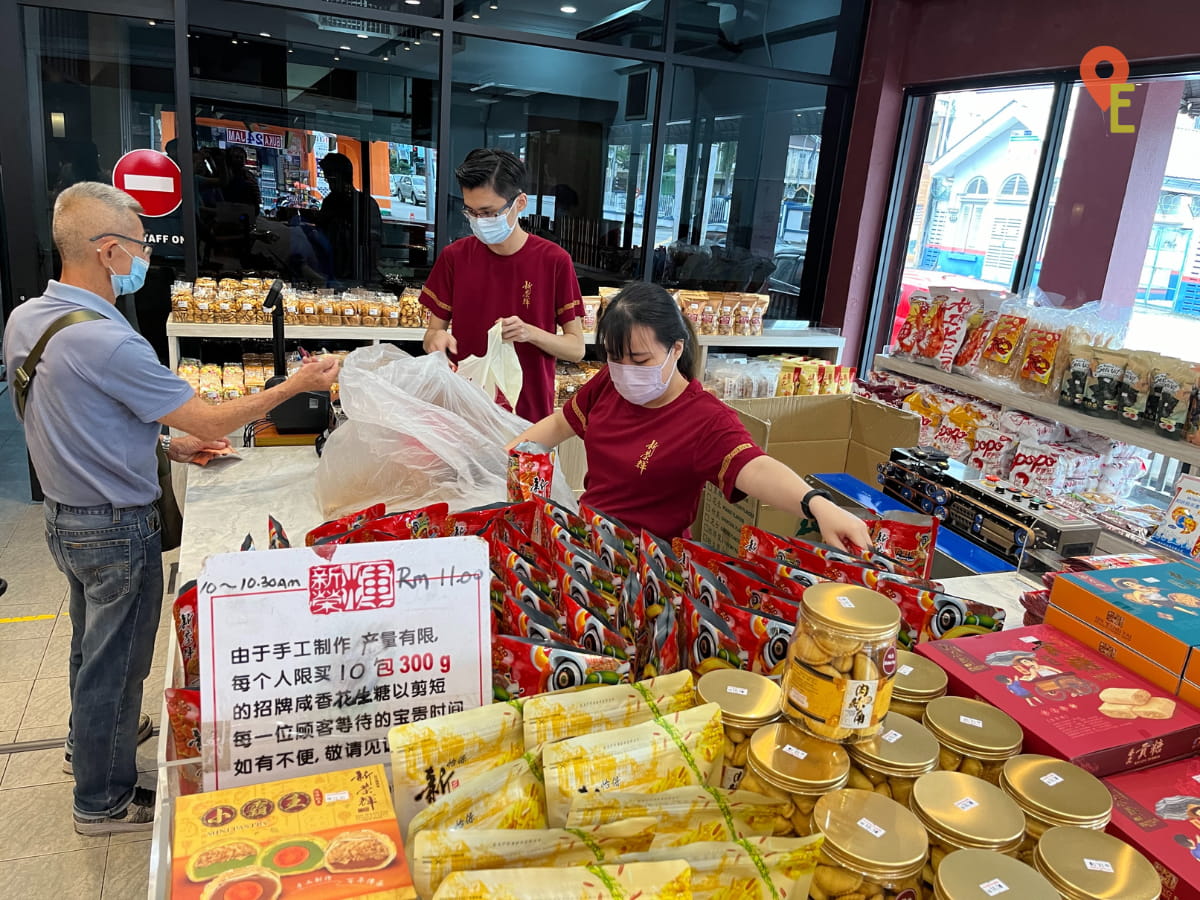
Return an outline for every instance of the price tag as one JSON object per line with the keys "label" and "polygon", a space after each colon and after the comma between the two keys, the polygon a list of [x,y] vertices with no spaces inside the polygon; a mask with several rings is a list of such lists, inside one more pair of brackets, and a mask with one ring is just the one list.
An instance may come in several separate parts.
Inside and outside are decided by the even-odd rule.
{"label": "price tag", "polygon": [[898,670],[899,674],[906,676],[910,675],[914,670],[913,666],[905,665],[901,665]]}
{"label": "price tag", "polygon": [[342,791],[338,792],[324,793],[323,802],[328,803],[332,803],[342,801],[347,801],[350,799],[350,795],[348,791]]}
{"label": "price tag", "polygon": [[881,739],[889,743],[894,743],[903,737],[901,733],[894,730],[891,730],[881,735]]}
{"label": "price tag", "polygon": [[839,596],[838,599],[839,604],[844,608],[849,609],[855,608],[854,602],[848,598],[844,596]]}
{"label": "price tag", "polygon": [[963,811],[969,811],[979,806],[978,802],[971,798],[967,797],[961,799],[954,804],[956,807]]}
{"label": "price tag", "polygon": [[981,890],[986,894],[991,897],[1007,892],[1009,889],[1007,885],[999,879],[994,879],[980,885]]}
{"label": "price tag", "polygon": [[727,693],[742,696],[747,696],[749,693],[748,689],[741,687],[731,685],[727,687]]}
{"label": "price tag", "polygon": [[886,834],[885,829],[881,828],[866,818],[862,818],[857,823],[858,826],[869,833],[876,838],[880,838]]}
{"label": "price tag", "polygon": [[1086,868],[1092,871],[1098,871],[1113,874],[1114,870],[1110,862],[1102,860],[1097,860],[1086,858],[1084,860]]}
{"label": "price tag", "polygon": [[1020,638],[1020,641],[1024,643],[1040,643],[1040,638],[1033,636],[1025,636]]}
{"label": "price tag", "polygon": [[963,724],[978,728],[982,728],[984,724],[981,720],[965,716],[960,716],[960,722]]}
{"label": "price tag", "polygon": [[1056,773],[1051,772],[1039,779],[1048,786],[1055,786],[1063,782],[1065,779]]}
{"label": "price tag", "polygon": [[808,754],[804,751],[789,744],[785,744],[782,749],[786,753],[797,759],[802,760],[806,759]]}

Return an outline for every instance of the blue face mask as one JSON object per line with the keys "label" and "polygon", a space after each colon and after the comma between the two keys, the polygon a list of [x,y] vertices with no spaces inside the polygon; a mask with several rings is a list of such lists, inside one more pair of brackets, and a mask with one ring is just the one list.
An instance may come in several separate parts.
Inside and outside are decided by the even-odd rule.
{"label": "blue face mask", "polygon": [[470,217],[470,225],[473,233],[482,242],[489,245],[497,245],[502,243],[515,231],[515,224],[509,224],[506,212],[496,216],[486,217]]}
{"label": "blue face mask", "polygon": [[132,261],[130,272],[126,274],[117,274],[109,266],[111,284],[116,297],[128,294],[133,294],[140,290],[144,284],[148,271],[148,261],[140,256],[135,256],[123,247],[121,249],[129,255]]}

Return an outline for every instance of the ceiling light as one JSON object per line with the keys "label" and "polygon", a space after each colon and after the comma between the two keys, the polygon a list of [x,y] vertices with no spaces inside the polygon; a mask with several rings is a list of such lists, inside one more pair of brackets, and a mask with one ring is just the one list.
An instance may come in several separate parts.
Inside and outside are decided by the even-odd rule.
{"label": "ceiling light", "polygon": [[441,32],[439,31],[435,31],[431,32],[431,37],[437,38],[441,37]]}
{"label": "ceiling light", "polygon": [[357,32],[356,37],[360,39],[367,39],[371,36],[370,35],[365,33],[358,33]]}
{"label": "ceiling light", "polygon": [[407,5],[415,6],[420,5],[420,0],[405,0]]}
{"label": "ceiling light", "polygon": [[152,27],[157,25],[157,21],[152,19],[147,21],[148,26]]}
{"label": "ceiling light", "polygon": [[290,47],[289,47],[287,51],[290,54],[294,53],[294,49]]}
{"label": "ceiling light", "polygon": [[347,45],[340,45],[338,49],[344,51],[350,51],[351,47]]}
{"label": "ceiling light", "polygon": [[411,46],[407,43],[406,42],[403,46],[403,50],[406,51],[411,51]]}
{"label": "ceiling light", "polygon": [[414,42],[413,42],[415,46],[419,46],[421,45],[421,41],[419,40],[414,40]]}
{"label": "ceiling light", "polygon": [[383,56],[382,59],[384,61],[389,61],[390,57],[388,56]]}
{"label": "ceiling light", "polygon": [[336,56],[336,54],[333,58],[334,61],[340,61],[340,56]]}
{"label": "ceiling light", "polygon": [[477,12],[471,14],[471,18],[477,20],[481,18],[480,14]]}
{"label": "ceiling light", "polygon": [[236,45],[240,42],[235,38],[234,38],[230,40],[232,44]]}
{"label": "ceiling light", "polygon": [[574,6],[568,5],[564,5],[560,7],[560,11],[567,14],[574,14],[577,12],[577,8]]}
{"label": "ceiling light", "polygon": [[260,37],[269,38],[271,37],[270,33],[266,32],[260,32],[259,35]]}

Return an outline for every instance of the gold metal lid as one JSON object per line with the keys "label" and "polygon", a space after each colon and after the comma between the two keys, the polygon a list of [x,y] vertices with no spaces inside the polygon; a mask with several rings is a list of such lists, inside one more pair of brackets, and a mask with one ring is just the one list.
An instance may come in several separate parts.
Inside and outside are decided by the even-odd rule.
{"label": "gold metal lid", "polygon": [[1035,850],[1034,859],[1037,870],[1068,900],[1158,900],[1162,886],[1154,866],[1138,851],[1116,838],[1099,831],[1070,827],[1055,827],[1045,832]]}
{"label": "gold metal lid", "polygon": [[764,676],[743,670],[721,669],[708,672],[697,681],[696,689],[702,703],[716,703],[721,707],[723,723],[752,730],[773,721],[781,715],[781,690],[778,684]]}
{"label": "gold metal lid", "polygon": [[1004,760],[1020,752],[1023,740],[1023,732],[1019,724],[1004,712],[984,702],[958,697],[943,697],[931,701],[926,707],[922,722],[947,749],[985,761]]}
{"label": "gold metal lid", "polygon": [[912,877],[921,871],[928,855],[928,833],[914,814],[893,800],[870,791],[843,789],[825,795],[816,802],[813,817],[814,825],[825,838],[823,851],[834,863],[875,878],[892,880]]}
{"label": "gold metal lid", "polygon": [[948,678],[946,672],[933,661],[909,651],[897,649],[897,670],[893,686],[893,698],[912,701],[928,701],[945,695],[948,687]]}
{"label": "gold metal lid", "polygon": [[829,582],[815,585],[804,592],[803,611],[815,624],[850,634],[864,641],[885,640],[897,636],[900,624],[900,614],[898,605],[884,595],[864,587]]}
{"label": "gold metal lid", "polygon": [[923,776],[915,782],[909,806],[929,832],[950,844],[965,849],[979,849],[1009,852],[1016,849],[1024,840],[1026,821],[1024,813],[1014,800],[998,788],[976,777],[957,772],[937,771]]}
{"label": "gold metal lid", "polygon": [[1000,777],[1000,786],[1028,813],[1052,825],[1074,826],[1102,830],[1110,821],[1113,803],[1111,793],[1097,777],[1070,763],[1041,755],[1020,755],[1006,761]]}
{"label": "gold metal lid", "polygon": [[960,850],[947,855],[936,872],[933,886],[935,900],[993,900],[997,897],[1008,896],[1028,900],[1060,900],[1060,894],[1046,879],[1031,867],[1009,856],[990,850]]}
{"label": "gold metal lid", "polygon": [[783,790],[809,794],[820,794],[844,786],[849,776],[850,759],[843,746],[827,742],[811,736],[785,721],[765,726],[757,730],[751,738],[748,760],[751,770],[760,777]]}
{"label": "gold metal lid", "polygon": [[913,719],[892,711],[881,721],[879,733],[871,739],[847,746],[852,761],[872,768],[886,775],[905,777],[915,777],[933,771],[938,763],[940,746],[933,734],[920,723]]}

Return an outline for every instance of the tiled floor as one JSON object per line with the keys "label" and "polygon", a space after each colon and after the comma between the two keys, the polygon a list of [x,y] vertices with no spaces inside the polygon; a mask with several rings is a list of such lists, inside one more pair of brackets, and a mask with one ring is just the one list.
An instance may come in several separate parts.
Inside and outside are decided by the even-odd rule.
{"label": "tiled floor", "polygon": [[[72,780],[61,772],[62,747],[22,751],[22,743],[44,741],[62,742],[68,721],[67,668],[70,634],[65,581],[55,567],[44,542],[41,506],[29,502],[29,487],[23,438],[11,410],[10,398],[0,392],[0,576],[8,582],[8,592],[0,598],[0,886],[0,895],[28,900],[130,900],[147,896],[150,833],[112,838],[81,837],[72,830]],[[163,670],[155,668],[146,682],[144,710],[158,720]],[[141,746],[138,769],[153,773],[155,738]],[[160,628],[159,651],[165,644],[165,630]],[[152,774],[146,774],[142,783],[152,787]]]}

